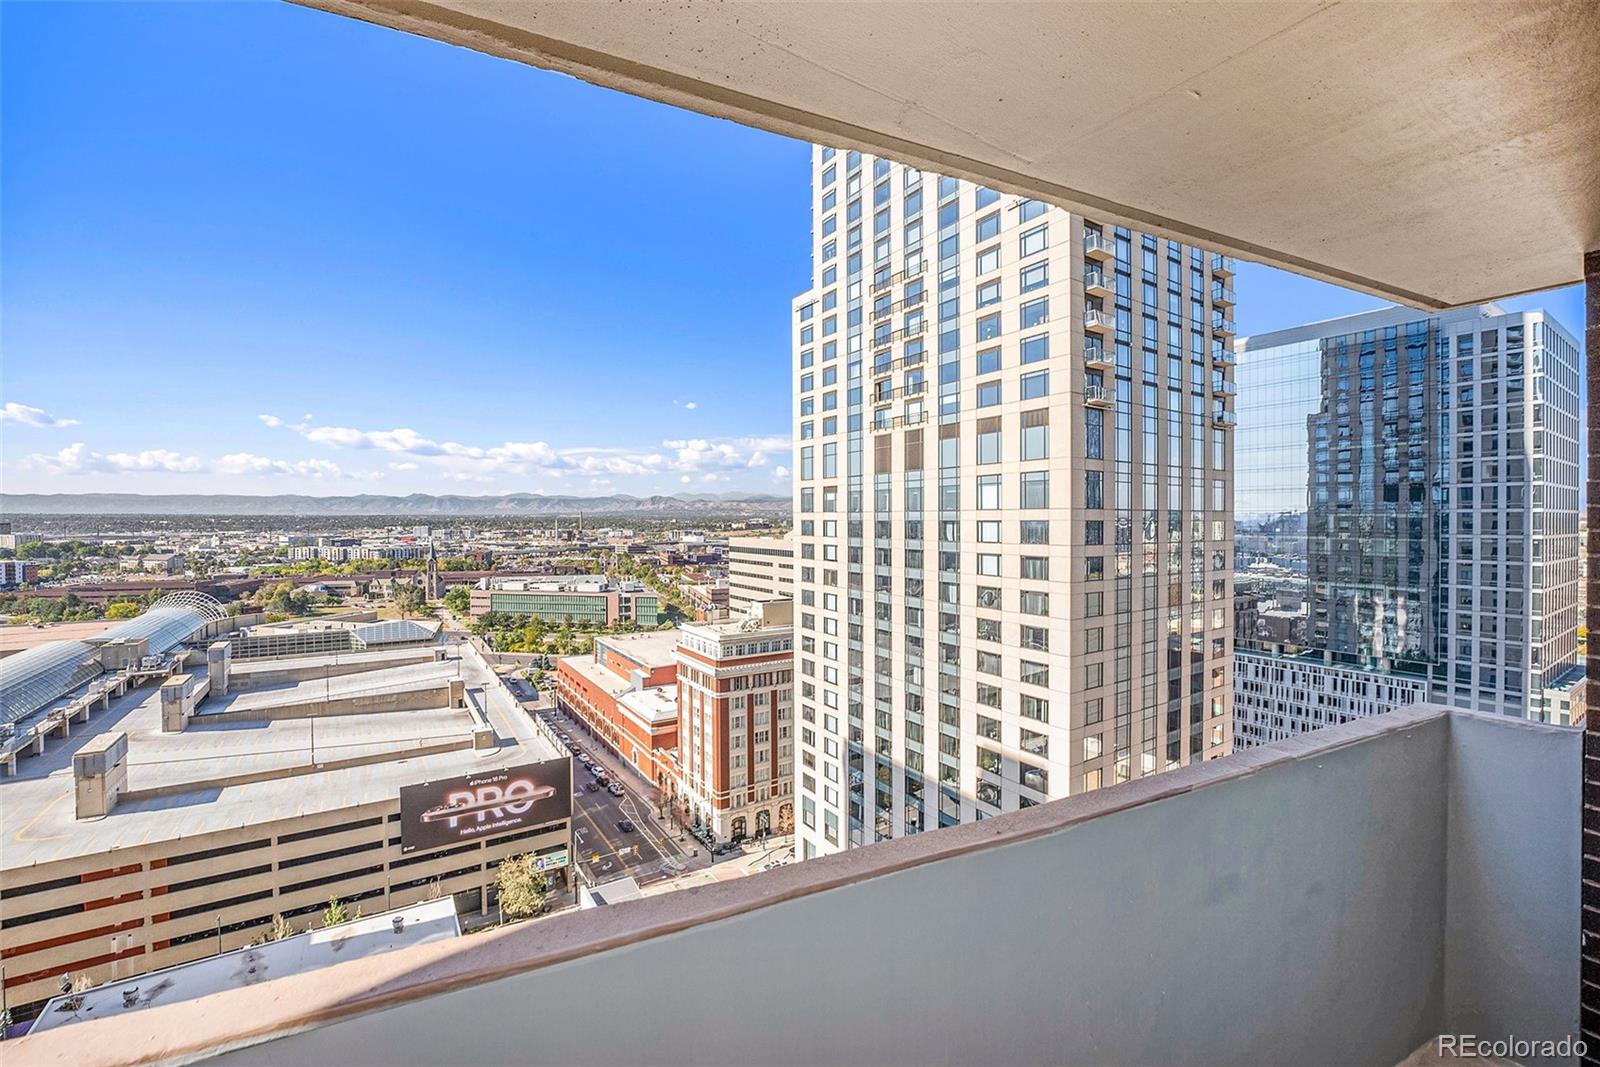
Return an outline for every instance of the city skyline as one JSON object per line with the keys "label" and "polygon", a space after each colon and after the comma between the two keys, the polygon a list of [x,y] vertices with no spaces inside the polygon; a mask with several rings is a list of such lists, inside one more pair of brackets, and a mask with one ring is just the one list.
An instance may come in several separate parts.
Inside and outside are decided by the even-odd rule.
{"label": "city skyline", "polygon": [[[9,492],[633,494],[790,491],[789,298],[809,281],[809,145],[287,4],[179,10],[138,4],[101,11],[43,5],[8,9],[3,49],[7,152],[3,346],[8,356],[0,412],[0,471]],[[1241,261],[1237,279],[1240,335],[1378,308],[1377,299]],[[1501,302],[1511,311],[1542,307],[1567,324],[1582,321],[1580,287]],[[274,55],[303,56],[305,84],[269,77]],[[229,388],[202,392],[196,383],[207,364],[226,367]],[[723,297],[704,301],[708,277]]]}

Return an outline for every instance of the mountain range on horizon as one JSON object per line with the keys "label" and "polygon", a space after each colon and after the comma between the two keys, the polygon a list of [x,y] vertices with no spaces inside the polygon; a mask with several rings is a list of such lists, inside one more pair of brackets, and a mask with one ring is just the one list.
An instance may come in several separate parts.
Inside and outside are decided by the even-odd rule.
{"label": "mountain range on horizon", "polygon": [[0,494],[0,514],[81,515],[321,515],[534,516],[589,514],[711,515],[728,513],[734,504],[739,515],[788,516],[791,504],[788,496],[732,492],[719,494],[574,496],[521,493],[484,496],[415,494],[402,496],[363,494],[346,496],[104,493]]}

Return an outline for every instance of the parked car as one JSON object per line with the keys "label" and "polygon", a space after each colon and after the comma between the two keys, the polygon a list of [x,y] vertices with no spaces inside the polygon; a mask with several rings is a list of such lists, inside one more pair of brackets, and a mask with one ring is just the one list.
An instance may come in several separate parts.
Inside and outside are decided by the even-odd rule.
{"label": "parked car", "polygon": [[596,782],[592,781],[586,784],[587,791],[592,792],[598,792],[601,788]]}
{"label": "parked car", "polygon": [[619,783],[613,782],[606,789],[611,795],[619,797],[624,795],[625,791]]}
{"label": "parked car", "polygon": [[609,778],[603,773],[596,774],[595,782],[603,788],[607,788],[612,784]]}
{"label": "parked car", "polygon": [[629,820],[626,819],[618,821],[616,825],[621,832],[627,833],[631,833],[635,831],[635,825]]}

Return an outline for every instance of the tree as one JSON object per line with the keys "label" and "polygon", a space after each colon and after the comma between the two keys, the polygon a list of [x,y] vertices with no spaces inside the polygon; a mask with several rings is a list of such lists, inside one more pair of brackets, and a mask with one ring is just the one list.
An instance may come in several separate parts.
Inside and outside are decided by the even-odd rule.
{"label": "tree", "polygon": [[544,903],[549,891],[548,879],[536,869],[534,856],[527,854],[506,858],[501,864],[496,879],[501,910],[506,916],[515,919],[527,918],[538,912]]}
{"label": "tree", "polygon": [[452,611],[459,615],[466,615],[470,610],[470,594],[467,588],[463,586],[456,586],[447,590],[443,599],[446,606]]}
{"label": "tree", "polygon": [[105,610],[105,619],[125,619],[137,617],[143,610],[140,604],[129,601],[121,601],[109,604]]}
{"label": "tree", "polygon": [[425,594],[421,584],[397,582],[392,585],[391,600],[403,618],[422,612],[426,603]]}

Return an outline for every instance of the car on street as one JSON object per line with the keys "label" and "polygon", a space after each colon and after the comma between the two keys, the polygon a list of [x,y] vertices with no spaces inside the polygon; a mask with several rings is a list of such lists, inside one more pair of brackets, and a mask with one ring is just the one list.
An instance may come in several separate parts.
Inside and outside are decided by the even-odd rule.
{"label": "car on street", "polygon": [[622,832],[627,833],[631,833],[635,831],[635,826],[630,820],[624,819],[617,822],[617,828]]}
{"label": "car on street", "polygon": [[595,782],[603,788],[607,788],[612,784],[609,778],[605,774],[601,773],[595,777]]}
{"label": "car on street", "polygon": [[596,764],[585,764],[590,774],[598,776],[601,772],[601,769]]}
{"label": "car on street", "polygon": [[590,781],[586,786],[587,791],[592,792],[598,792],[601,788],[596,782]]}
{"label": "car on street", "polygon": [[619,797],[623,796],[625,791],[619,783],[613,782],[607,786],[607,790],[611,795]]}

